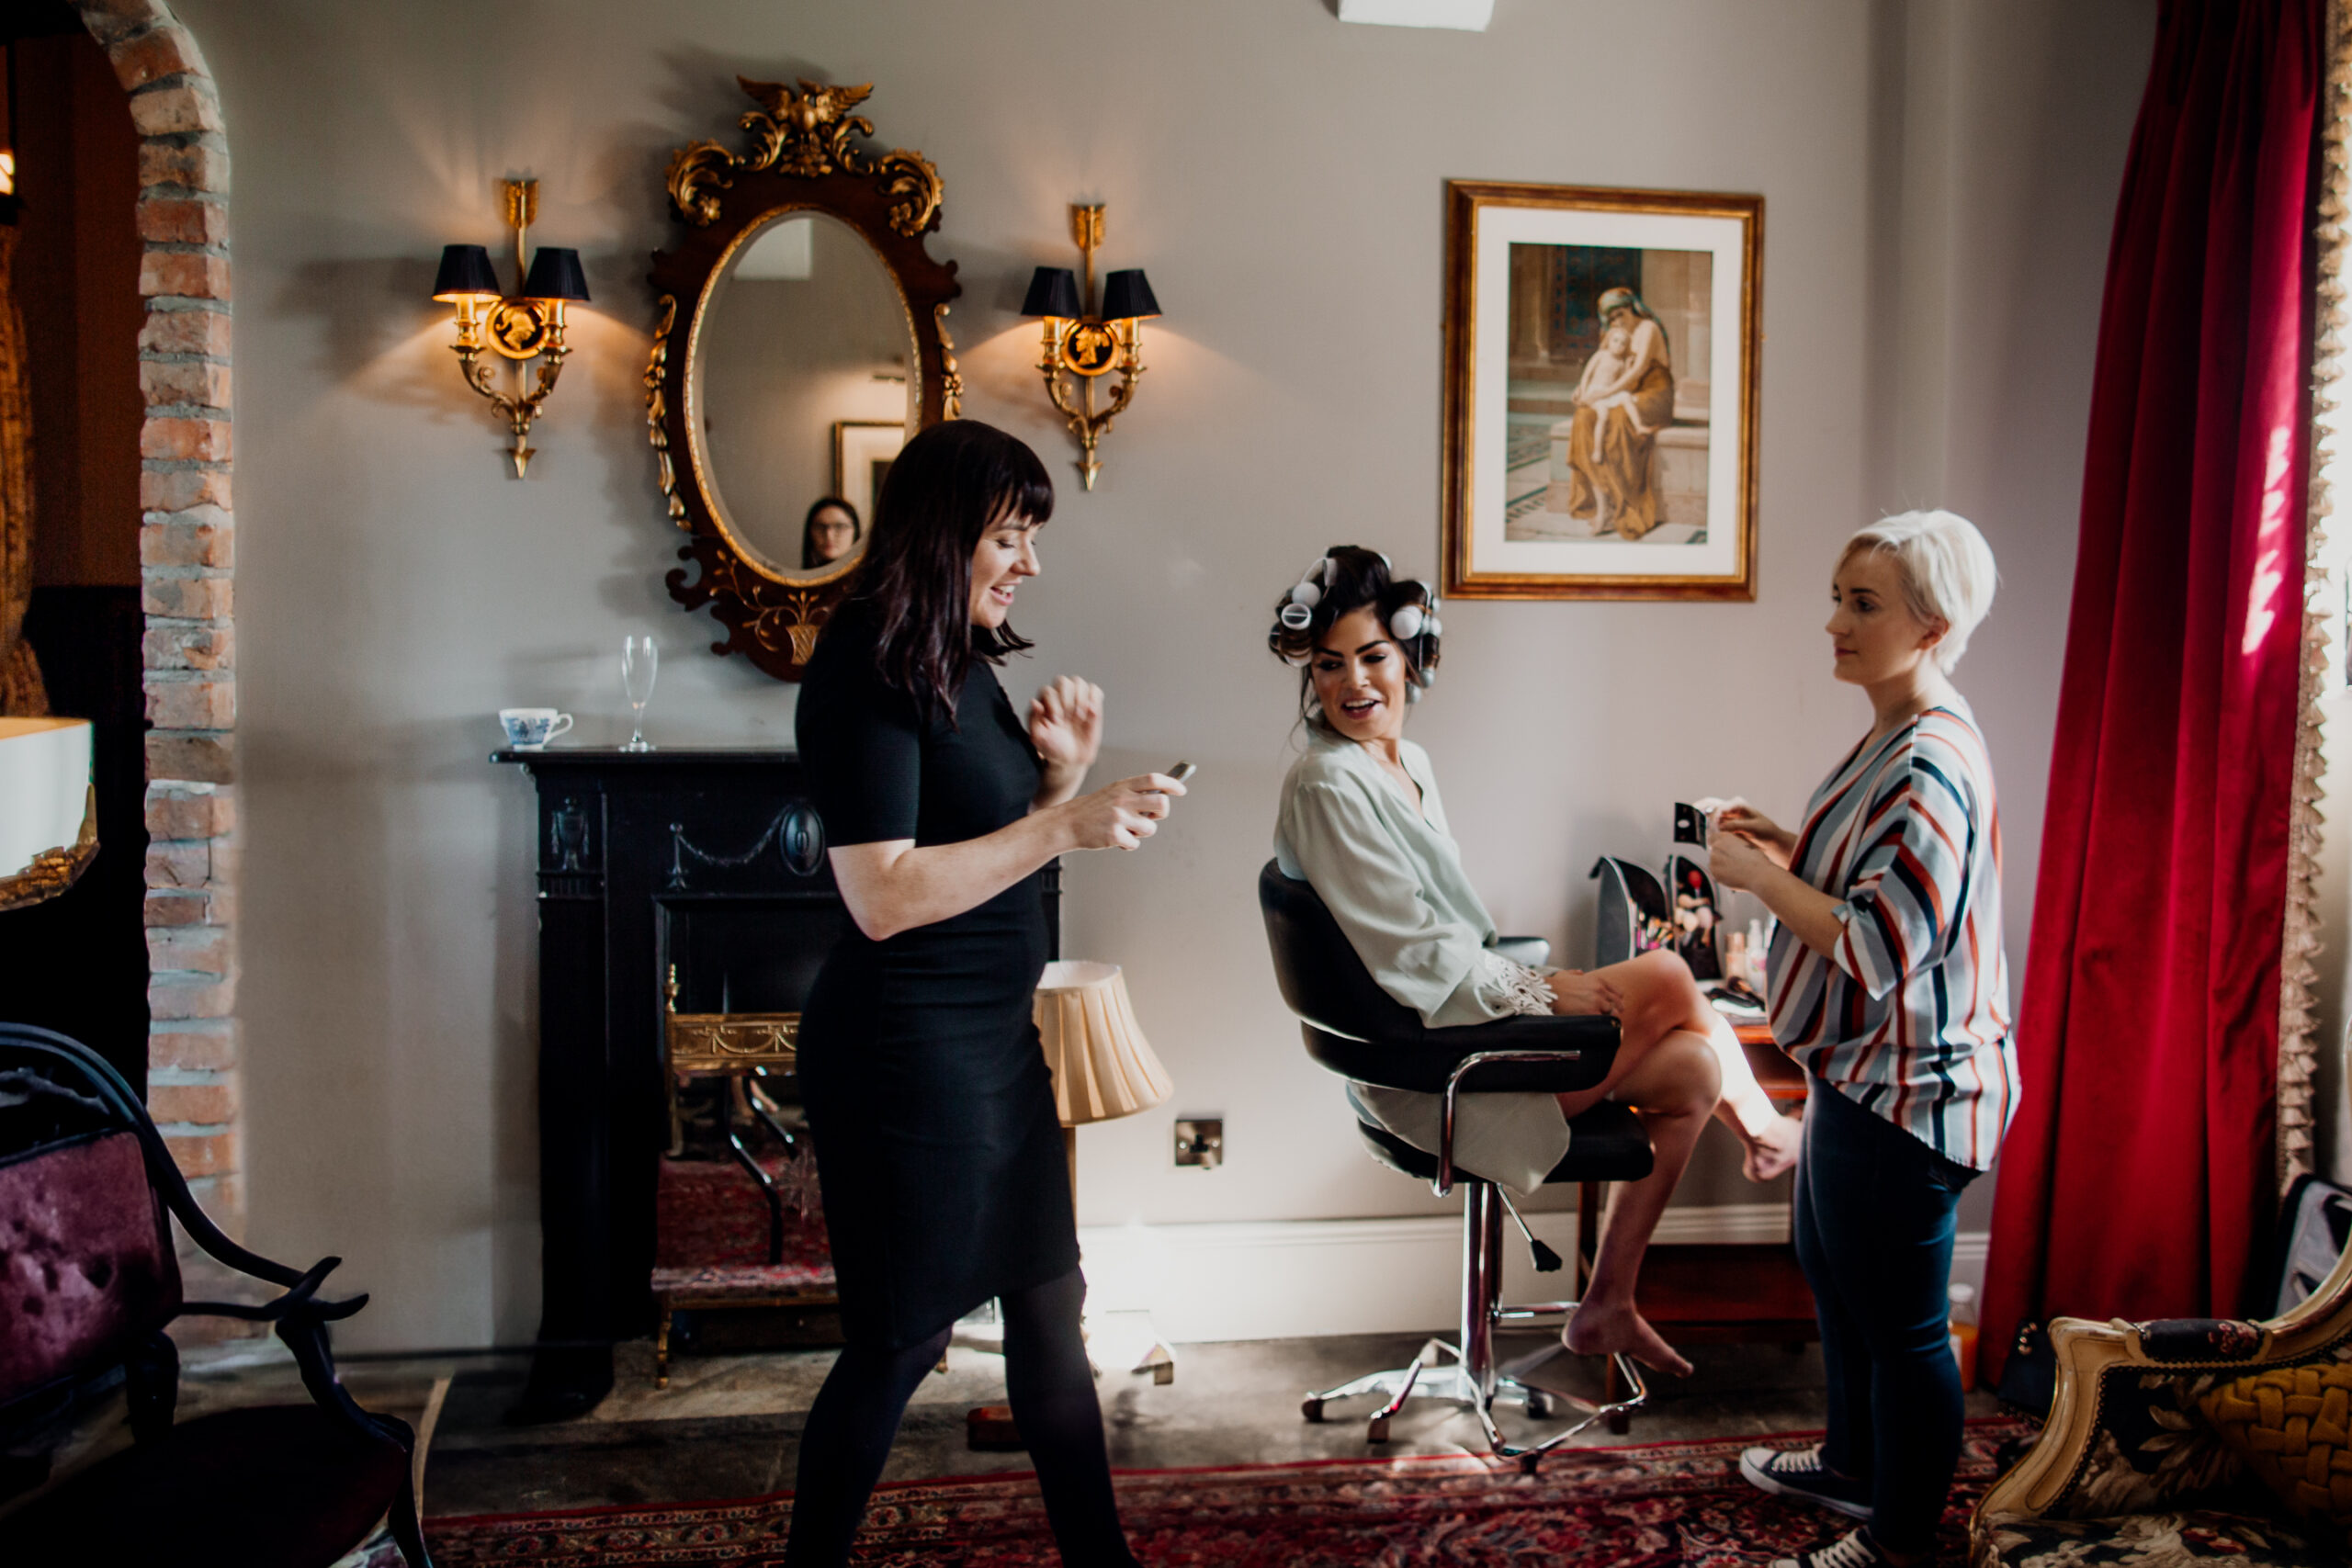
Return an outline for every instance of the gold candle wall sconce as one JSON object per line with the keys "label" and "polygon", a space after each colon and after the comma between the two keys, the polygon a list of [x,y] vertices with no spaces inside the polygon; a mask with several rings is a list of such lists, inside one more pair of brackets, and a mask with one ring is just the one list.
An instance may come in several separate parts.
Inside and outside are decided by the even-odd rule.
{"label": "gold candle wall sconce", "polygon": [[[558,381],[567,352],[565,311],[566,303],[590,301],[577,249],[542,246],[533,254],[527,244],[528,230],[536,220],[537,180],[504,180],[506,222],[514,231],[519,292],[511,298],[503,292],[486,246],[460,244],[445,245],[432,298],[453,306],[458,336],[453,346],[467,383],[508,419],[514,442],[509,453],[517,479],[524,478],[533,451],[527,434]],[[499,389],[492,363],[483,358],[485,350],[514,364],[513,390]],[[536,387],[528,385],[527,364],[539,360]]]}
{"label": "gold candle wall sconce", "polygon": [[[1070,268],[1039,267],[1035,272],[1020,313],[1043,320],[1042,356],[1038,366],[1052,402],[1081,446],[1080,470],[1083,488],[1091,491],[1099,470],[1098,442],[1128,406],[1144,368],[1140,343],[1140,321],[1162,314],[1142,269],[1113,271],[1104,277],[1099,310],[1095,296],[1094,254],[1104,240],[1103,206],[1073,204],[1070,209],[1072,238],[1082,252],[1083,285]],[[1097,410],[1096,383],[1115,369],[1120,378],[1106,407]]]}

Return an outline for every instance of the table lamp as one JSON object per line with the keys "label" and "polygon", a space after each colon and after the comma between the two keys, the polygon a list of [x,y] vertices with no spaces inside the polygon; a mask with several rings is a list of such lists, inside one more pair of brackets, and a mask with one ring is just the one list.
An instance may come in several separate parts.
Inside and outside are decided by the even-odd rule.
{"label": "table lamp", "polygon": [[1121,1118],[1158,1106],[1172,1093],[1172,1084],[1136,1021],[1119,965],[1088,961],[1055,961],[1046,965],[1036,988],[1034,1011],[1046,1062],[1053,1074],[1057,1119],[1064,1131],[1073,1196],[1076,1190],[1075,1128],[1087,1123]]}
{"label": "table lamp", "polygon": [[[1046,1059],[1053,1074],[1057,1117],[1063,1130],[1074,1200],[1076,1191],[1075,1128],[1085,1123],[1115,1119],[1145,1111],[1164,1101],[1172,1091],[1172,1081],[1151,1048],[1136,1019],[1119,965],[1088,961],[1055,961],[1046,965],[1035,990],[1034,1011]],[[1008,1406],[982,1406],[967,1416],[973,1446],[986,1450],[1021,1447]],[[1176,1364],[1173,1354],[1153,1329],[1135,1371],[1150,1371],[1157,1384],[1171,1382]]]}
{"label": "table lamp", "polygon": [[95,859],[97,851],[95,793],[92,784],[92,727],[86,719],[0,718],[0,911],[26,907],[66,891]]}

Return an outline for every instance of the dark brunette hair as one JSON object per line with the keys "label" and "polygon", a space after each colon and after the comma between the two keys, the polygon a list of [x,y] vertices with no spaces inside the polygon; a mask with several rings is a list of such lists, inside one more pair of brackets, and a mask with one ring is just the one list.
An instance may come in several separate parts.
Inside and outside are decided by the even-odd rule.
{"label": "dark brunette hair", "polygon": [[[1371,607],[1407,660],[1408,702],[1430,683],[1441,655],[1436,595],[1425,581],[1396,578],[1385,556],[1360,546],[1333,546],[1277,604],[1275,620],[1268,637],[1270,649],[1300,671],[1300,709],[1303,719],[1318,729],[1329,728],[1313,701],[1311,664],[1316,650],[1336,621],[1357,610]],[[1409,606],[1416,610],[1414,636],[1396,635],[1396,614]]]}
{"label": "dark brunette hair", "polygon": [[818,555],[813,536],[814,525],[820,514],[827,509],[838,509],[847,515],[853,526],[853,548],[864,536],[864,525],[854,505],[847,500],[837,496],[824,496],[813,502],[805,515],[801,568],[807,570],[832,564]]}
{"label": "dark brunette hair", "polygon": [[999,663],[1004,656],[1034,646],[1009,627],[981,628],[971,624],[971,560],[988,528],[1010,515],[1040,525],[1051,516],[1055,498],[1051,480],[1037,456],[1020,439],[978,421],[953,420],[929,425],[911,438],[893,459],[876,500],[872,532],[844,610],[869,615],[876,629],[876,665],[885,683],[911,696],[925,717],[954,719],[956,705],[973,658]]}

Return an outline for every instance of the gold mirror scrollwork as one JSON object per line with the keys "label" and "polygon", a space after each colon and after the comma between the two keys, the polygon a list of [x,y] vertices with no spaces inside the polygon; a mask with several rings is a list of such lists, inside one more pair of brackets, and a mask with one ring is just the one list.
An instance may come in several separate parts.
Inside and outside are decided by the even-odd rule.
{"label": "gold mirror scrollwork", "polygon": [[671,209],[685,230],[675,248],[655,253],[650,275],[658,310],[645,378],[648,427],[667,514],[689,537],[665,582],[673,599],[690,610],[708,605],[729,633],[712,650],[744,655],[771,675],[797,681],[825,622],[846,591],[854,564],[813,576],[779,570],[729,535],[704,444],[692,427],[700,327],[735,254],[762,225],[788,211],[823,214],[846,225],[873,248],[903,298],[914,343],[912,414],[919,426],[958,416],[962,382],[944,317],[960,290],[954,264],[933,260],[924,239],[941,225],[943,186],[936,168],[917,151],[873,147],[873,122],[854,111],[872,87],[756,82],[737,78],[756,106],[738,121],[750,141],[741,152],[710,140],[693,142],[673,153],[665,177]]}

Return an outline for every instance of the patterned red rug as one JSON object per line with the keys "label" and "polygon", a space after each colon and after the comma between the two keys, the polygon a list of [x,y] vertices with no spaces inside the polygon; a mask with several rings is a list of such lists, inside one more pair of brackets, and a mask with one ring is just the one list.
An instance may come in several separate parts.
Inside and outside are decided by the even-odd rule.
{"label": "patterned red rug", "polygon": [[[1748,1443],[1792,1441],[1784,1437],[1569,1450],[1547,1461],[1536,1476],[1466,1456],[1121,1473],[1117,1482],[1124,1519],[1138,1557],[1152,1568],[1747,1568],[1841,1533],[1849,1520],[1758,1493],[1736,1476],[1737,1454]],[[791,1499],[778,1495],[740,1501],[436,1520],[428,1524],[429,1547],[443,1568],[510,1563],[582,1568],[649,1563],[768,1568],[780,1562]],[[1058,1564],[1032,1477],[1013,1475],[894,1484],[877,1490],[861,1538],[857,1562],[867,1568],[1045,1568]],[[1995,1477],[1997,1448],[2034,1430],[2025,1422],[2002,1419],[1972,1423],[1946,1522],[1948,1562],[1962,1561],[1966,1514]]]}

